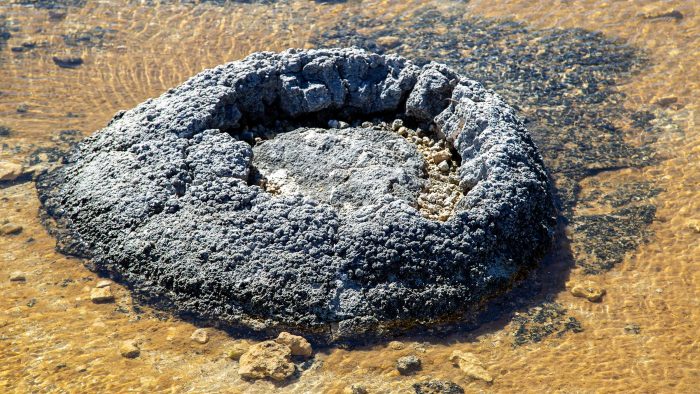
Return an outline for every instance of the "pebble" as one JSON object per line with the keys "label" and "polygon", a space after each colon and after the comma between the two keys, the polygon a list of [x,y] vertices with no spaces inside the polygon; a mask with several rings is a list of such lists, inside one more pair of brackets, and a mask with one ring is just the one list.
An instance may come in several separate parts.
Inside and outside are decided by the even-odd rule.
{"label": "pebble", "polygon": [[646,19],[657,20],[672,19],[676,21],[683,20],[684,16],[680,11],[676,10],[662,12],[651,14],[646,14],[642,16]]}
{"label": "pebble", "polygon": [[700,233],[700,220],[692,220],[688,222],[688,228],[692,230],[697,233]]}
{"label": "pebble", "polygon": [[673,104],[677,103],[678,99],[676,96],[666,96],[668,97],[664,97],[660,98],[654,102],[655,105],[666,108],[667,107],[671,106]]}
{"label": "pebble", "polygon": [[452,381],[440,380],[434,379],[436,380],[431,380],[422,382],[414,383],[413,387],[416,394],[464,394],[464,390],[458,385]]}
{"label": "pebble", "polygon": [[287,332],[281,332],[275,340],[277,343],[288,346],[291,351],[291,355],[296,356],[309,357],[312,355],[313,351],[311,344],[303,337],[294,335]]}
{"label": "pebble", "polygon": [[2,161],[4,162],[0,162],[0,181],[12,181],[18,178],[22,174],[23,168],[20,164],[10,162],[6,162]]}
{"label": "pebble", "polygon": [[413,373],[421,369],[421,360],[417,356],[413,355],[408,355],[410,356],[405,356],[398,359],[396,364],[396,368],[400,374],[404,375],[408,375]]}
{"label": "pebble", "polygon": [[372,128],[374,126],[372,122],[366,121],[367,122],[363,122],[361,125],[362,128]]}
{"label": "pebble", "polygon": [[268,340],[253,345],[240,357],[238,374],[242,377],[248,379],[257,379],[270,378],[277,381],[281,381],[286,379],[295,373],[296,367],[290,360],[291,350],[288,346],[280,344],[272,340]]}
{"label": "pebble", "polygon": [[208,342],[209,338],[206,329],[200,328],[201,329],[197,329],[191,334],[190,339],[200,344],[204,344]]}
{"label": "pebble", "polygon": [[393,350],[401,350],[405,348],[405,344],[399,341],[391,341],[390,343],[389,341],[388,347]]}
{"label": "pebble", "polygon": [[125,340],[121,345],[119,350],[122,357],[129,358],[137,358],[140,354],[140,349],[136,341],[132,340]]}
{"label": "pebble", "polygon": [[340,121],[338,122],[338,126],[340,129],[344,129],[350,127],[350,124],[346,122],[342,121]]}
{"label": "pebble", "polygon": [[343,391],[344,394],[367,394],[369,393],[367,389],[363,385],[359,384],[353,384],[350,386],[345,388]]}
{"label": "pebble", "polygon": [[452,156],[450,151],[446,149],[445,150],[441,150],[436,152],[431,155],[431,159],[434,163],[438,164],[444,161],[450,160]]}
{"label": "pebble", "polygon": [[54,63],[58,66],[62,68],[76,68],[83,64],[82,58],[78,57],[60,57],[54,56],[52,59]]}
{"label": "pebble", "polygon": [[482,380],[489,383],[493,382],[493,378],[489,372],[483,367],[483,363],[472,353],[456,350],[451,353],[450,361],[455,365],[470,378]]}
{"label": "pebble", "polygon": [[21,233],[23,229],[23,227],[12,223],[7,223],[0,226],[0,235],[15,235]]}
{"label": "pebble", "polygon": [[405,126],[404,125],[403,120],[399,119],[395,119],[391,124],[392,130],[397,131],[399,131],[401,127]]}
{"label": "pebble", "polygon": [[398,130],[399,135],[406,137],[408,134],[408,129],[405,127],[400,127]]}
{"label": "pebble", "polygon": [[438,169],[444,174],[445,174],[449,173],[450,167],[449,163],[447,161],[443,161],[438,164]]}
{"label": "pebble", "polygon": [[631,334],[635,335],[640,334],[641,330],[640,324],[632,323],[627,325],[624,328],[624,332],[627,334]]}
{"label": "pebble", "polygon": [[328,121],[328,126],[331,128],[337,129],[340,128],[340,125],[338,120],[335,120],[333,119]]}
{"label": "pebble", "polygon": [[114,302],[114,296],[112,293],[110,285],[105,287],[93,288],[90,293],[90,298],[93,303],[109,303]]}
{"label": "pebble", "polygon": [[111,285],[113,283],[109,280],[101,280],[99,281],[98,281],[95,287],[97,288],[101,288],[106,287]]}
{"label": "pebble", "polygon": [[385,48],[390,49],[400,45],[401,41],[399,37],[393,36],[384,36],[376,39],[376,43],[381,46]]}
{"label": "pebble", "polygon": [[13,282],[22,282],[26,281],[26,277],[24,273],[19,271],[15,271],[10,274],[9,280]]}
{"label": "pebble", "polygon": [[587,281],[583,283],[576,284],[572,287],[570,291],[573,296],[577,297],[584,298],[591,302],[600,302],[606,293],[605,289],[591,282]]}
{"label": "pebble", "polygon": [[248,345],[240,342],[236,342],[229,347],[226,352],[226,356],[231,359],[236,361],[239,360],[242,355],[248,351],[249,347]]}

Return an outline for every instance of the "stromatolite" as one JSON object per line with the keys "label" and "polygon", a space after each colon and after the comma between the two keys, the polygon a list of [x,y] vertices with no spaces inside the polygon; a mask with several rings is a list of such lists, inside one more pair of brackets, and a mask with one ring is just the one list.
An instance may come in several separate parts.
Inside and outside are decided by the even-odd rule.
{"label": "stromatolite", "polygon": [[[203,71],[180,86],[115,117],[108,126],[80,143],[63,166],[39,177],[37,185],[42,205],[54,221],[62,250],[90,258],[95,268],[129,284],[140,296],[176,311],[227,326],[274,332],[290,328],[325,342],[454,319],[503,291],[532,267],[550,244],[554,219],[551,191],[539,153],[515,112],[491,91],[437,63],[419,67],[399,56],[383,56],[353,48],[252,54],[245,59]],[[461,160],[458,179],[464,195],[447,221],[428,220],[417,211],[415,200],[426,182],[423,158],[410,143],[385,131],[356,126],[344,129],[325,129],[329,118],[352,122],[374,116],[403,119],[408,124],[431,126],[436,135],[443,136]],[[288,178],[291,189],[276,194],[265,189],[259,179],[275,175]],[[270,136],[286,125],[297,129],[251,146],[256,136]]]}

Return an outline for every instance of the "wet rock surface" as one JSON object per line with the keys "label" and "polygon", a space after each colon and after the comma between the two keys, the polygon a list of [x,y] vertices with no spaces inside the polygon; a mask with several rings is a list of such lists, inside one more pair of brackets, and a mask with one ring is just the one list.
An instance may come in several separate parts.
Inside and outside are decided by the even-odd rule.
{"label": "wet rock surface", "polygon": [[584,331],[581,323],[574,317],[567,315],[568,310],[560,304],[555,302],[545,302],[524,313],[516,313],[513,318],[514,329],[513,334],[513,347],[524,345],[530,343],[537,343],[552,335],[560,337],[568,333],[578,333]]}
{"label": "wet rock surface", "polygon": [[[659,161],[649,143],[639,148],[625,141],[627,136],[652,142],[663,130],[662,122],[652,113],[641,113],[624,108],[625,96],[616,89],[618,84],[643,69],[646,64],[645,54],[634,48],[596,32],[579,29],[532,29],[518,22],[484,18],[426,5],[412,12],[413,17],[384,20],[375,16],[358,15],[348,18],[333,29],[321,33],[313,42],[317,45],[354,45],[380,53],[389,52],[416,59],[417,63],[432,61],[444,62],[459,72],[483,83],[503,96],[521,111],[555,181],[563,221],[583,236],[572,240],[573,261],[590,274],[606,271],[621,261],[625,255],[649,237],[648,227],[656,212],[656,207],[648,202],[644,207],[629,202],[636,197],[654,192],[653,185],[635,182],[605,200],[613,211],[606,215],[575,212],[575,208],[582,198],[580,183],[602,172],[653,165]],[[387,40],[383,37],[399,37],[399,41]],[[626,131],[619,125],[631,124]]]}
{"label": "wet rock surface", "polygon": [[345,209],[359,209],[365,205],[378,203],[385,197],[400,199],[413,204],[425,182],[422,176],[425,163],[415,147],[396,135],[369,128],[323,129],[311,129],[301,128],[291,132],[282,134],[273,139],[257,145],[253,149],[256,169],[267,179],[267,191],[273,187],[281,194],[302,194],[321,202]]}
{"label": "wet rock surface", "polygon": [[[203,72],[176,88],[129,111],[118,113],[106,128],[80,143],[61,167],[38,177],[37,186],[43,207],[54,220],[60,248],[67,253],[89,257],[97,270],[129,284],[142,299],[174,311],[227,326],[276,333],[290,327],[320,341],[345,340],[447,320],[480,307],[486,300],[505,291],[535,265],[550,244],[554,222],[552,198],[542,160],[522,122],[499,96],[441,64],[418,66],[398,56],[382,56],[355,49],[259,53]],[[425,162],[407,142],[374,127],[321,130],[332,119],[351,123],[363,117],[386,115],[434,132],[461,160],[455,174],[463,194],[447,220],[437,221],[419,213],[416,192],[425,180],[419,173]],[[260,179],[284,168],[300,188],[289,194],[268,191]],[[268,140],[266,130],[291,132]],[[324,191],[311,190],[315,181],[328,183]],[[332,176],[350,166],[350,178]],[[365,180],[371,184],[361,193],[354,193]],[[349,143],[350,149],[337,150],[337,144]],[[311,171],[318,157],[318,174]]]}

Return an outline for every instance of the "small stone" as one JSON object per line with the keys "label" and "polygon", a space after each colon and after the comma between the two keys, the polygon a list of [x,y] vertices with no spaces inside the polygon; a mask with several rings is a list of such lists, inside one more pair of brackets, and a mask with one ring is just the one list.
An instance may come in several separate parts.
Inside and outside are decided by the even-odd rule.
{"label": "small stone", "polygon": [[392,123],[391,128],[392,126],[392,130],[397,131],[399,131],[400,128],[403,127],[403,120],[399,119],[395,119]]}
{"label": "small stone", "polygon": [[132,340],[126,340],[121,345],[119,350],[122,357],[129,358],[137,358],[140,354],[140,349],[136,341]]}
{"label": "small stone", "polygon": [[344,394],[368,394],[368,390],[362,385],[360,384],[353,384],[350,386],[345,388],[343,391]]}
{"label": "small stone", "polygon": [[627,325],[624,328],[624,332],[627,334],[631,334],[636,335],[640,334],[641,330],[640,324],[632,323]]}
{"label": "small stone", "polygon": [[350,127],[350,124],[346,122],[342,121],[339,121],[338,124],[338,128],[343,129]]}
{"label": "small stone", "polygon": [[405,127],[400,127],[398,130],[399,135],[406,137],[408,134],[408,129]]}
{"label": "small stone", "polygon": [[24,227],[11,223],[7,223],[1,226],[0,227],[0,235],[16,235],[22,232],[23,228]]}
{"label": "small stone", "polygon": [[239,375],[244,378],[249,379],[257,379],[270,378],[277,381],[281,381],[286,379],[295,373],[296,367],[290,360],[291,350],[288,346],[280,344],[274,341],[268,340],[251,346],[240,358],[239,363]]}
{"label": "small stone", "polygon": [[112,293],[110,285],[105,287],[93,288],[90,293],[90,298],[93,303],[109,303],[114,302],[114,296]]}
{"label": "small stone", "polygon": [[381,46],[385,48],[390,49],[400,45],[401,41],[399,37],[393,36],[384,36],[376,39],[376,43]]}
{"label": "small stone", "polygon": [[676,96],[666,96],[668,97],[664,97],[657,99],[654,103],[655,105],[666,108],[667,107],[671,106],[673,104],[677,103],[678,99]]}
{"label": "small stone", "polygon": [[571,294],[576,297],[585,298],[591,302],[600,302],[606,293],[605,289],[589,281],[584,282],[586,283],[575,284],[571,289]]}
{"label": "small stone", "polygon": [[331,128],[336,128],[334,129],[340,128],[339,121],[333,119],[328,121],[328,126]]}
{"label": "small stone", "polygon": [[58,66],[62,68],[76,68],[83,64],[83,60],[79,57],[60,57],[54,56],[52,60]]}
{"label": "small stone", "polygon": [[113,283],[109,280],[102,280],[98,281],[95,287],[98,288],[103,288],[111,285]]}
{"label": "small stone", "polygon": [[453,382],[449,381],[437,380],[438,379],[425,382],[421,382],[413,384],[414,389],[416,394],[463,394],[464,390],[460,386]]}
{"label": "small stone", "polygon": [[643,15],[645,19],[654,20],[665,20],[672,19],[677,22],[683,19],[684,15],[680,11],[676,10],[660,12],[657,13]]}
{"label": "small stone", "polygon": [[421,360],[414,355],[408,355],[410,356],[405,356],[398,359],[396,365],[397,370],[403,375],[411,374],[421,369]]}
{"label": "small stone", "polygon": [[18,178],[22,173],[23,167],[19,164],[14,163],[10,162],[6,162],[2,161],[4,162],[0,162],[0,181],[12,181]]}
{"label": "small stone", "polygon": [[469,377],[473,379],[479,379],[489,383],[493,382],[493,378],[487,370],[483,366],[483,364],[474,354],[457,350],[451,352],[450,361]]}
{"label": "small stone", "polygon": [[374,126],[372,122],[366,121],[361,124],[362,129],[363,128],[372,128]]}
{"label": "small stone", "polygon": [[287,332],[281,332],[275,340],[277,343],[288,346],[291,351],[291,355],[295,356],[310,357],[313,351],[311,344],[303,337],[294,335]]}
{"label": "small stone", "polygon": [[248,345],[240,342],[236,342],[229,347],[226,352],[226,356],[231,359],[234,360],[239,360],[242,355],[246,352],[248,351],[249,347]]}
{"label": "small stone", "polygon": [[449,163],[447,161],[443,161],[438,164],[438,169],[444,174],[449,173],[450,167]]}
{"label": "small stone", "polygon": [[399,341],[391,341],[390,343],[389,341],[388,347],[393,350],[401,350],[405,348],[405,344]]}
{"label": "small stone", "polygon": [[207,330],[202,328],[201,329],[197,329],[191,334],[190,339],[197,343],[204,344],[208,342],[209,339]]}
{"label": "small stone", "polygon": [[26,277],[24,273],[19,271],[15,271],[11,273],[9,279],[13,282],[22,282],[26,281]]}
{"label": "small stone", "polygon": [[444,161],[450,160],[452,156],[451,152],[449,150],[445,149],[436,152],[431,155],[431,159],[433,163],[438,164]]}

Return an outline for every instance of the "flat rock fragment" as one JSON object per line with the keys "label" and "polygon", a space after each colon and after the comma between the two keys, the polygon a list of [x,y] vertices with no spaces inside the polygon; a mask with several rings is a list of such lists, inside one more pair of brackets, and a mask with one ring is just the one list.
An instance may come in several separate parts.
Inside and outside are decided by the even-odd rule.
{"label": "flat rock fragment", "polygon": [[493,377],[484,367],[482,362],[472,353],[456,350],[452,352],[449,360],[470,378],[475,379],[482,380],[488,383],[493,382]]}

